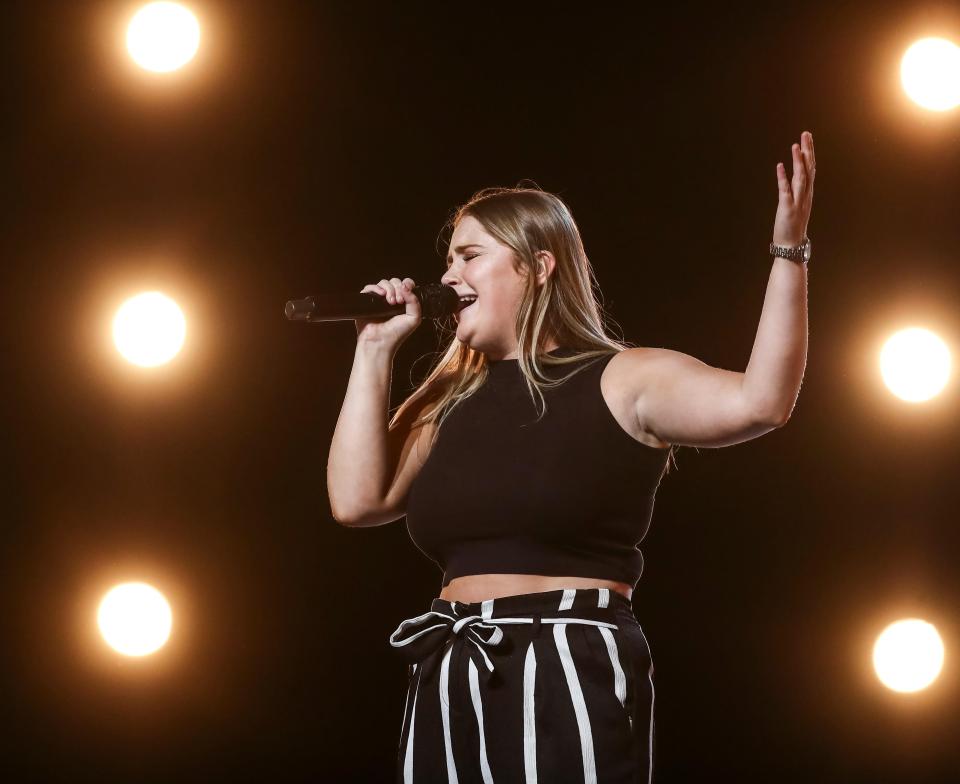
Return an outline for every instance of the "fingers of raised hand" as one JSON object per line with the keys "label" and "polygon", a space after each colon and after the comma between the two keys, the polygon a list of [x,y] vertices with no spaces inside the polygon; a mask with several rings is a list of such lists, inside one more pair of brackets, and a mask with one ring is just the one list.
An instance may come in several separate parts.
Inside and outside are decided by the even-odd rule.
{"label": "fingers of raised hand", "polygon": [[816,161],[812,134],[808,132],[804,132],[801,137],[801,150],[808,178],[805,196],[808,203],[812,201],[812,196],[816,170]]}
{"label": "fingers of raised hand", "polygon": [[802,132],[800,143],[791,145],[792,169],[792,177],[788,179],[784,163],[777,163],[777,169],[778,189],[780,198],[790,203],[802,204],[811,200],[816,167],[813,139],[811,132]]}
{"label": "fingers of raised hand", "polygon": [[808,174],[812,180],[815,173],[816,163],[814,147],[812,134],[809,132],[803,132],[801,136],[801,150],[805,163]]}
{"label": "fingers of raised hand", "polygon": [[787,177],[785,167],[782,162],[778,162],[777,167],[778,193],[781,200],[785,199],[788,201],[792,201],[792,194],[789,181]]}
{"label": "fingers of raised hand", "polygon": [[799,151],[799,159],[802,164],[803,171],[808,182],[812,182],[815,175],[816,164],[812,133],[804,131],[801,135],[800,144],[798,145]]}
{"label": "fingers of raised hand", "polygon": [[807,185],[808,177],[807,169],[805,163],[799,143],[792,145],[793,170],[792,185],[793,196],[795,201],[800,201],[802,198]]}

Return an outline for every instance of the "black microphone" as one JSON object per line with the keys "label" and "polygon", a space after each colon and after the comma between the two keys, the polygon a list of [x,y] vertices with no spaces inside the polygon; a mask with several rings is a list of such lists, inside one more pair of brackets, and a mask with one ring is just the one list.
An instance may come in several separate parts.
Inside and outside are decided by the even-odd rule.
{"label": "black microphone", "polygon": [[[357,293],[333,293],[287,301],[284,314],[288,320],[312,323],[345,320],[367,320],[386,319],[404,313],[406,309],[405,303],[389,304],[384,296],[371,292]],[[437,319],[452,315],[459,309],[459,296],[451,286],[438,283],[430,283],[413,287],[412,292],[420,301],[422,318]]]}

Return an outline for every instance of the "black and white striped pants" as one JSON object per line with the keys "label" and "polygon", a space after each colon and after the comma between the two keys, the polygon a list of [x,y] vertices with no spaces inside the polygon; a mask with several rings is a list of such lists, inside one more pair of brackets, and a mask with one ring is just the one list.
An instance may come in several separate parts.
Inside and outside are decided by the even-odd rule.
{"label": "black and white striped pants", "polygon": [[552,784],[647,784],[653,779],[653,670],[649,646],[627,598],[606,588],[558,590],[510,596],[470,604],[433,599],[430,612],[402,622],[389,641],[408,661],[409,682],[401,729],[397,767],[398,784],[506,784],[514,782]]}

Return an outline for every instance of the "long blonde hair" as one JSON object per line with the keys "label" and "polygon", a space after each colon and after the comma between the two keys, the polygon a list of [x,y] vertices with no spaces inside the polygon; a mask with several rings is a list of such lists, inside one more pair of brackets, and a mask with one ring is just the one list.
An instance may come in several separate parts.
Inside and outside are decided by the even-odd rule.
{"label": "long blonde hair", "polygon": [[[606,335],[602,296],[575,222],[567,205],[557,196],[535,187],[483,188],[452,213],[442,232],[455,230],[460,221],[468,215],[476,219],[487,233],[514,252],[514,267],[525,279],[525,287],[514,326],[518,341],[518,365],[535,406],[542,407],[538,420],[547,412],[542,390],[556,387],[586,367],[585,359],[603,357],[635,345]],[[417,401],[425,405],[411,427],[436,422],[438,430],[456,406],[482,387],[489,372],[486,356],[458,340],[449,320],[440,323],[441,332],[451,336],[425,379],[397,410],[388,425],[392,430]],[[536,286],[537,251],[548,250],[555,256],[556,267],[541,286]],[[551,336],[561,346],[577,352],[567,357],[544,354],[543,347]],[[561,377],[547,376],[545,369],[577,364],[577,368]],[[674,446],[670,446],[668,458],[674,456]]]}

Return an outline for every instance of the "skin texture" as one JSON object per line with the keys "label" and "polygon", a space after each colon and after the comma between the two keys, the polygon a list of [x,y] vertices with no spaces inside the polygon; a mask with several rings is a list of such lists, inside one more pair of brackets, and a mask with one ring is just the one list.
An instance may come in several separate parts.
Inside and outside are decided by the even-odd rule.
{"label": "skin texture", "polygon": [[[456,335],[459,340],[484,353],[492,360],[513,359],[517,357],[517,341],[514,332],[515,315],[518,311],[525,284],[522,274],[514,268],[513,250],[500,243],[485,231],[479,221],[468,215],[459,222],[451,238],[448,270],[441,278],[442,283],[452,286],[461,294],[476,294],[479,300],[459,316]],[[542,285],[555,267],[554,255],[548,251],[540,251],[538,258],[542,265],[537,278],[538,285]],[[552,350],[557,344],[551,340],[545,346],[546,351]]]}
{"label": "skin texture", "polygon": [[799,144],[793,144],[791,148],[792,162],[792,178],[788,179],[784,163],[778,163],[776,168],[778,185],[778,207],[774,223],[773,242],[779,245],[794,247],[800,245],[806,235],[812,204],[816,166],[816,161],[812,133],[803,131]]}

